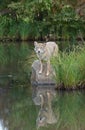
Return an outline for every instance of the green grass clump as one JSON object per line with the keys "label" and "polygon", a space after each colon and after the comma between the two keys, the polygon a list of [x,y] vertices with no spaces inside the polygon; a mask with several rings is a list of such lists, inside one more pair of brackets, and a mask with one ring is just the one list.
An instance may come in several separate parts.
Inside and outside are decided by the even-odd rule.
{"label": "green grass clump", "polygon": [[56,57],[52,59],[52,64],[55,70],[56,74],[55,78],[57,83],[57,86],[60,87],[69,88],[67,89],[71,88],[76,89],[79,85],[79,87],[82,86],[82,85],[85,81],[85,46],[81,47],[77,46],[78,47],[74,47],[74,50],[69,52],[70,53],[64,52],[60,52],[59,56],[56,59]]}

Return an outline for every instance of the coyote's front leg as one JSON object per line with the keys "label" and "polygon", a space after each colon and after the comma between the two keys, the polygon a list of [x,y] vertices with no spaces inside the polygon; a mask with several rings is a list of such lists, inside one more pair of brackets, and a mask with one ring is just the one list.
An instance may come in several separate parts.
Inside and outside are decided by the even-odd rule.
{"label": "coyote's front leg", "polygon": [[43,70],[43,64],[41,60],[40,61],[40,67],[39,74],[41,74]]}
{"label": "coyote's front leg", "polygon": [[46,75],[48,76],[50,72],[50,60],[48,60],[47,63],[47,70]]}

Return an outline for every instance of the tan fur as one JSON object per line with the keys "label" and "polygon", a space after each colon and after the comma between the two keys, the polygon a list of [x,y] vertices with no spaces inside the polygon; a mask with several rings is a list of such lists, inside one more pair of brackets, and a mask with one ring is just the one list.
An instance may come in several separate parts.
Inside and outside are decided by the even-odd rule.
{"label": "tan fur", "polygon": [[47,70],[46,75],[48,76],[50,72],[50,60],[52,56],[57,56],[58,54],[58,46],[55,42],[51,42],[41,43],[34,42],[35,48],[35,52],[36,52],[38,59],[39,57],[40,63],[40,68],[39,73],[41,74],[43,71],[43,63],[42,62],[43,60],[47,62]]}
{"label": "tan fur", "polygon": [[41,102],[41,107],[39,112],[38,115],[36,122],[37,128],[41,127],[42,126],[46,126],[48,124],[52,124],[57,122],[57,120],[54,113],[52,108],[52,104],[50,103],[52,103],[53,95],[51,95],[51,93],[47,91],[45,94],[45,98],[43,94],[40,94]]}

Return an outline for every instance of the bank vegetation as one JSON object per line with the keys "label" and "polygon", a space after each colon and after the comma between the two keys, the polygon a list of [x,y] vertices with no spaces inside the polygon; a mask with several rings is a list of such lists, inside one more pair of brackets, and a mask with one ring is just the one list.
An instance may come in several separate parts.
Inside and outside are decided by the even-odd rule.
{"label": "bank vegetation", "polygon": [[52,59],[52,64],[55,70],[56,75],[55,78],[55,79],[57,86],[58,89],[76,89],[85,88],[85,45],[83,46],[78,46],[74,47],[73,51],[65,52],[67,51],[61,52],[59,53],[61,54],[57,55],[59,56]]}
{"label": "bank vegetation", "polygon": [[4,0],[6,1],[2,1],[0,5],[0,39],[4,41],[5,40],[48,40],[48,38],[51,39],[55,40],[55,39],[59,40],[64,39],[62,40],[80,39],[83,37],[85,37],[85,15],[84,8],[85,2],[82,0],[83,1],[75,0],[74,1],[68,0],[44,0],[12,0],[14,1],[8,0],[9,1]]}

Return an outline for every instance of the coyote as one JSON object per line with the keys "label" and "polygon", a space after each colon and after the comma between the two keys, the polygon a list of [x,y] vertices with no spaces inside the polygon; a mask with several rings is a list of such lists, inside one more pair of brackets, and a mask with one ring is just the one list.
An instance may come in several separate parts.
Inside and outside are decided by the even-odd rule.
{"label": "coyote", "polygon": [[50,60],[52,57],[53,56],[57,56],[58,54],[58,45],[54,42],[53,42],[39,43],[35,41],[34,44],[35,48],[34,49],[36,53],[38,58],[39,58],[40,64],[40,68],[39,73],[40,75],[43,71],[43,65],[42,61],[46,61],[47,62],[47,66],[46,75],[48,76],[50,73]]}

